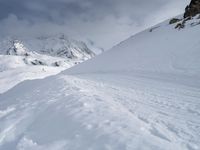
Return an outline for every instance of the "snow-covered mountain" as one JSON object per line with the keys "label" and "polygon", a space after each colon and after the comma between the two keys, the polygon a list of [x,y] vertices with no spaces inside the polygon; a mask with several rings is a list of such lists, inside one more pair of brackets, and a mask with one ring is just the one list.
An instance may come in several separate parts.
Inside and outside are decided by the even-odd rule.
{"label": "snow-covered mountain", "polygon": [[[83,42],[70,39],[63,34],[57,34],[59,35],[51,36],[43,36],[31,38],[31,37],[27,38],[17,37],[12,37],[4,38],[0,43],[0,54],[3,55],[7,55],[24,56],[24,61],[26,64],[39,65],[58,66],[67,65],[71,66],[75,64],[77,64],[91,58],[95,56],[95,53],[87,47],[87,45]],[[58,57],[62,58],[57,61],[50,59],[53,57],[59,58]],[[50,57],[48,59],[48,56],[52,56]]]}
{"label": "snow-covered mountain", "polygon": [[103,54],[54,76],[39,80],[26,81],[18,85],[7,92],[0,95],[0,149],[5,150],[44,150],[48,149],[57,150],[137,150],[200,150],[200,85],[200,46],[199,33],[200,35],[199,15],[195,15],[188,19],[181,16],[166,21],[131,37]]}
{"label": "snow-covered mountain", "polygon": [[47,76],[56,74],[64,69],[69,68],[95,56],[95,53],[90,49],[87,46],[84,42],[74,40],[67,37],[63,34],[59,34],[51,36],[29,37],[13,37],[1,38],[0,43],[0,59],[1,57],[0,66],[0,81],[1,85],[0,89],[0,93],[4,92],[10,88],[16,85],[22,81],[29,79],[43,78]]}

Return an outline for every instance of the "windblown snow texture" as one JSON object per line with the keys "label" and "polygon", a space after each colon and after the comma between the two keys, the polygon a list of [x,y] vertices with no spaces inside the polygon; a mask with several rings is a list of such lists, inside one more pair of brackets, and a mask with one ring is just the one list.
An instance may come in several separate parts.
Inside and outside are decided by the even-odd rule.
{"label": "windblown snow texture", "polygon": [[68,149],[73,150],[179,150],[200,150],[200,65],[199,20],[197,16],[194,19],[187,21],[184,28],[179,30],[175,28],[175,24],[169,25],[169,20],[136,35],[118,45],[111,50],[99,56],[59,74],[45,79],[28,81],[19,84],[7,92],[0,95],[0,149],[5,150],[64,150]]}

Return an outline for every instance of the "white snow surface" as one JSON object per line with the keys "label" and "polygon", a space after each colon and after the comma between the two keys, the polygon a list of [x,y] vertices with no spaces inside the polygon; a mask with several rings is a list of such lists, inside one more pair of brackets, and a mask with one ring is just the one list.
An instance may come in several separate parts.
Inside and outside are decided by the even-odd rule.
{"label": "white snow surface", "polygon": [[175,25],[168,25],[168,21],[160,24],[154,27],[136,35],[118,45],[111,50],[97,57],[54,76],[43,79],[22,82],[8,91],[0,95],[0,150],[110,150],[200,150],[200,63],[199,55],[200,57],[199,25],[193,26],[190,23],[199,22],[198,18],[188,21],[184,29],[179,30],[174,28]]}
{"label": "white snow surface", "polygon": [[[24,57],[22,56],[16,56],[4,55],[0,55],[0,93],[3,93],[7,91],[15,86],[19,83],[25,80],[38,79],[44,78],[48,76],[57,74],[68,67],[69,68],[70,67],[70,64],[68,64],[69,66],[61,67],[55,67],[38,65],[32,66],[34,65],[28,65],[24,63]],[[52,57],[49,61],[57,61],[61,58],[54,58]]]}
{"label": "white snow surface", "polygon": [[200,19],[194,19],[186,22],[186,28],[178,30],[174,28],[176,24],[169,25],[169,20],[166,21],[129,38],[129,39],[122,42],[111,50],[107,51],[100,56],[95,58],[94,60],[90,60],[86,62],[71,69],[71,71],[66,71],[68,72],[77,74],[82,73],[92,73],[123,72],[131,72],[140,71],[156,73],[178,74],[185,75],[198,76],[200,73],[200,53],[199,49],[200,47],[199,32],[200,32],[198,23],[200,22]]}

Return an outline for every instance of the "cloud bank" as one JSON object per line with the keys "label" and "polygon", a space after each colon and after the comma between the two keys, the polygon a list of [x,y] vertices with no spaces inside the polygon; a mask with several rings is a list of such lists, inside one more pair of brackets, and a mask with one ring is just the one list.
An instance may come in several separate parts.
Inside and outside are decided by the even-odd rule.
{"label": "cloud bank", "polygon": [[0,30],[1,36],[15,35],[18,36],[31,36],[47,34],[65,33],[71,37],[81,39],[89,39],[94,41],[98,45],[106,49],[110,48],[121,41],[138,32],[150,26],[176,15],[183,13],[185,7],[189,2],[189,0],[114,0],[0,0]]}

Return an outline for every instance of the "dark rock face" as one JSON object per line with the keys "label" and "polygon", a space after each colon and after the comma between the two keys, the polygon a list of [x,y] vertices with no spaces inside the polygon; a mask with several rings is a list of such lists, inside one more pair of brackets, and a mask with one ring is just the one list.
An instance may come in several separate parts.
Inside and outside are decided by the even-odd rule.
{"label": "dark rock face", "polygon": [[169,24],[173,24],[178,22],[182,20],[177,18],[172,18],[169,23]]}
{"label": "dark rock face", "polygon": [[[185,28],[186,24],[187,26],[186,22],[193,19],[195,20],[191,22],[193,23],[190,23],[187,25],[191,24],[189,25],[192,26],[200,25],[200,20],[199,22],[200,18],[200,0],[191,0],[190,4],[185,8],[185,12],[183,18],[172,18],[169,22],[169,24],[176,24],[175,27],[175,29],[180,29],[178,30]],[[192,18],[197,15],[199,14],[199,16],[197,16],[196,18]]]}
{"label": "dark rock face", "polygon": [[184,18],[190,17],[194,17],[196,15],[200,13],[200,0],[191,0],[190,4],[185,8]]}

